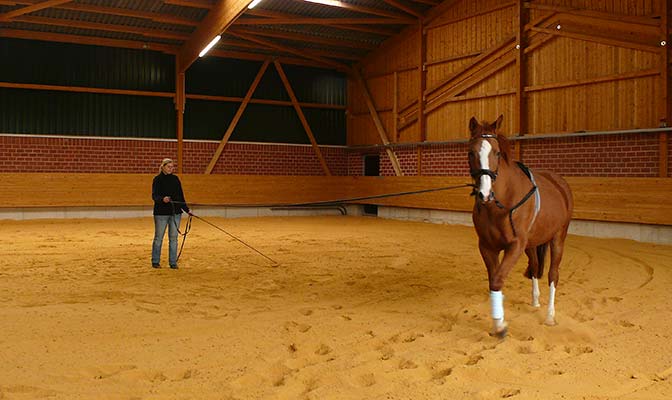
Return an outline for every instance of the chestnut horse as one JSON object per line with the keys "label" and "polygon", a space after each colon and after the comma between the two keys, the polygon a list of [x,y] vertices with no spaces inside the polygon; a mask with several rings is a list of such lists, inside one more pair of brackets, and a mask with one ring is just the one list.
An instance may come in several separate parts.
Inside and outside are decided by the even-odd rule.
{"label": "chestnut horse", "polygon": [[[572,214],[573,200],[569,185],[558,175],[549,171],[531,171],[521,163],[513,160],[508,140],[498,132],[504,116],[500,116],[494,123],[480,123],[472,116],[469,125],[471,135],[468,154],[470,170],[474,183],[475,202],[472,215],[475,229],[479,239],[479,249],[487,269],[489,282],[491,310],[493,321],[493,334],[503,338],[507,332],[507,324],[504,319],[503,299],[502,290],[505,279],[524,251],[527,256],[528,265],[524,275],[532,281],[532,306],[540,307],[538,281],[542,276],[546,251],[550,244],[550,266],[548,274],[549,296],[546,325],[555,325],[555,297],[559,276],[559,266],[563,253],[563,248]],[[503,250],[504,254],[500,261],[500,254]]]}

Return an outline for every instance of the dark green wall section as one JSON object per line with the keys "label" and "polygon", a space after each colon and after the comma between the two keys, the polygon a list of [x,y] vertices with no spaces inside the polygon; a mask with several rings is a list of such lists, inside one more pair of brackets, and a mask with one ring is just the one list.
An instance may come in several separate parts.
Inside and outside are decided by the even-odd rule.
{"label": "dark green wall section", "polygon": [[0,88],[0,133],[49,134],[91,136],[169,138],[175,137],[175,113],[172,98],[163,98],[49,91],[43,91]]}
{"label": "dark green wall section", "polygon": [[[246,109],[229,140],[238,141],[288,143],[306,144],[311,143],[293,107],[282,107],[258,104],[250,104]],[[184,119],[185,129],[185,139],[205,139],[220,140],[224,134],[235,114],[238,107],[238,103],[230,103],[194,100],[189,100]],[[318,144],[331,145],[345,145],[345,124],[344,111],[340,110],[312,109],[307,108],[303,111]]]}
{"label": "dark green wall section", "polygon": [[[186,83],[188,93],[222,96],[244,97],[249,89],[263,62],[214,58],[199,59],[187,72]],[[291,143],[306,144],[310,142],[297,114],[292,106],[284,106],[249,104],[236,127],[230,140],[241,141]],[[299,102],[338,105],[346,105],[347,80],[344,74],[327,70],[289,65],[283,65],[283,69]],[[185,114],[185,139],[221,139],[240,104],[188,99]],[[346,145],[345,110],[302,108],[318,144]],[[289,101],[290,98],[274,65],[270,63],[252,97],[256,99],[265,99]]]}
{"label": "dark green wall section", "polygon": [[56,85],[167,92],[174,92],[175,88],[174,56],[151,51],[33,41],[2,38],[0,42],[0,80],[7,82]]}
{"label": "dark green wall section", "polygon": [[[13,133],[168,138],[176,137],[175,112],[172,98],[63,92],[58,91],[0,88],[0,133]],[[4,82],[165,92],[175,93],[175,75],[174,56],[156,52],[3,38],[0,42],[0,81]],[[244,98],[263,62],[206,57],[198,60],[188,70],[186,76],[187,93]],[[293,106],[249,104],[230,140],[237,141],[296,143],[310,143]],[[299,102],[346,105],[347,80],[344,74],[328,70],[290,65],[282,65]],[[186,99],[184,139],[221,139],[240,103]],[[303,111],[319,144],[345,145],[346,141],[345,111],[304,107]],[[270,64],[252,98],[289,101],[289,97],[274,66]]]}

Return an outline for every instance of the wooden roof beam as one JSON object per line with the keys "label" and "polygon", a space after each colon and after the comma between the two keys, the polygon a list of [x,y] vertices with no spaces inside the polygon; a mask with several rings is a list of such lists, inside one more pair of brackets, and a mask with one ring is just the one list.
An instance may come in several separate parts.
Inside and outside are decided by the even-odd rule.
{"label": "wooden roof beam", "polygon": [[179,40],[185,40],[189,38],[188,34],[173,33],[173,32],[122,25],[117,25],[73,20],[42,17],[24,16],[13,18],[14,21],[55,26],[59,26],[72,27],[92,30],[96,30],[116,32],[131,33],[149,37]]}
{"label": "wooden roof beam", "polygon": [[163,44],[147,42],[104,38],[91,36],[87,36],[42,32],[8,29],[0,29],[0,37],[8,37],[22,39],[36,40],[56,42],[61,42],[78,44],[93,45],[122,48],[141,49],[159,51],[170,54],[174,54],[178,52],[178,47]]}
{"label": "wooden roof beam", "polygon": [[419,3],[428,5],[432,6],[436,6],[440,4],[442,0],[409,0],[415,3]]}
{"label": "wooden roof beam", "polygon": [[[70,2],[55,6],[53,8],[73,11],[122,16],[145,19],[156,22],[180,25],[195,26],[199,25],[200,21],[167,14],[163,14],[123,8],[110,7],[79,3],[74,3]],[[40,4],[40,0],[4,1],[0,0],[0,5],[12,5],[12,3],[26,5]]]}
{"label": "wooden roof beam", "polygon": [[[392,36],[397,34],[398,32],[394,30],[382,27],[378,27],[362,25],[345,25],[336,24],[330,26],[340,29],[358,31],[376,34],[386,36]],[[247,11],[245,15],[275,18],[302,18],[301,15],[292,14],[255,8]],[[234,24],[240,23],[237,20]]]}
{"label": "wooden roof beam", "polygon": [[16,17],[58,5],[68,2],[72,0],[48,0],[42,2],[25,7],[10,11],[6,13],[0,15],[0,21],[9,21]]}
{"label": "wooden roof beam", "polygon": [[218,35],[227,30],[235,20],[247,10],[248,5],[252,3],[252,0],[219,0],[210,10],[202,22],[188,40],[182,46],[177,58],[177,65],[178,71],[183,72],[197,59],[200,52],[207,45]]}
{"label": "wooden roof beam", "polygon": [[263,45],[281,51],[301,57],[313,60],[326,66],[342,71],[349,71],[349,65],[330,60],[314,54],[310,50],[302,49],[298,49],[264,40],[253,36],[230,31],[226,34]]}
{"label": "wooden roof beam", "polygon": [[[357,61],[361,59],[361,56],[354,54],[334,51],[332,50],[324,50],[310,49],[311,53],[317,56],[329,58],[338,59]],[[236,40],[225,40],[223,39],[218,42],[218,46],[236,46],[245,48],[278,51],[277,49],[258,43]],[[230,31],[225,34],[229,35]]]}
{"label": "wooden roof beam", "polygon": [[376,45],[360,42],[348,41],[312,36],[309,31],[304,34],[288,32],[282,32],[266,30],[239,28],[232,28],[231,31],[259,36],[270,37],[291,40],[312,43],[320,44],[338,47],[353,48],[371,50],[376,48]]}
{"label": "wooden roof beam", "polygon": [[288,64],[312,67],[317,68],[333,68],[330,66],[326,66],[322,63],[303,58],[297,58],[283,55],[281,56],[270,55],[241,51],[225,50],[213,49],[208,54],[216,57],[260,61],[265,61],[268,59],[275,59],[284,64]]}
{"label": "wooden roof beam", "polygon": [[236,21],[236,25],[325,25],[331,26],[341,24],[349,25],[350,24],[375,25],[408,25],[416,23],[415,19],[409,17],[399,18],[324,18],[300,17],[298,18],[242,18]]}
{"label": "wooden roof beam", "polygon": [[293,0],[304,3],[306,2],[332,7],[366,14],[375,15],[392,18],[402,18],[406,16],[399,13],[381,9],[371,7],[361,6],[354,4],[336,0]]}
{"label": "wooden roof beam", "polygon": [[385,2],[386,3],[405,12],[414,16],[417,18],[421,18],[423,15],[422,13],[416,10],[409,6],[408,6],[397,0],[384,0]]}
{"label": "wooden roof beam", "polygon": [[166,4],[188,7],[206,9],[212,9],[214,6],[213,2],[209,0],[162,0]]}

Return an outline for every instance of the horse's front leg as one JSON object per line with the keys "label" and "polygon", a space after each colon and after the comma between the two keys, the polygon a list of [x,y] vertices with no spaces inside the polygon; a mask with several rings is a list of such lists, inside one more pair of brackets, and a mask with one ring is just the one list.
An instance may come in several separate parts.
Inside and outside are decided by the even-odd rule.
{"label": "horse's front leg", "polygon": [[[493,320],[493,330],[492,334],[502,337],[506,335],[507,325],[504,319],[503,301],[501,291],[498,293],[494,293],[490,290],[491,312]],[[483,259],[487,269],[490,286],[492,286],[492,280],[496,273],[499,262],[499,251],[491,249],[479,241],[479,250]]]}
{"label": "horse's front leg", "polygon": [[505,279],[525,249],[525,245],[522,240],[516,240],[505,248],[503,257],[501,262],[493,271],[493,273],[489,273],[489,284],[490,290],[491,310],[493,321],[493,332],[496,336],[503,337],[507,334],[508,326],[504,320],[503,297],[502,290]]}

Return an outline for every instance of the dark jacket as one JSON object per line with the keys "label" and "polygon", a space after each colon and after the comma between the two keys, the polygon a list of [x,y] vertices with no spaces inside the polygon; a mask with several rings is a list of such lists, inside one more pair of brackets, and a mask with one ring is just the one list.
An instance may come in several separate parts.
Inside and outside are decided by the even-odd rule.
{"label": "dark jacket", "polygon": [[[154,201],[154,206],[153,215],[165,215],[180,214],[184,211],[189,213],[189,209],[184,198],[184,196],[180,180],[175,174],[164,174],[162,171],[160,174],[154,177],[152,187],[152,197]],[[174,203],[164,203],[162,199],[166,196],[169,196]]]}

